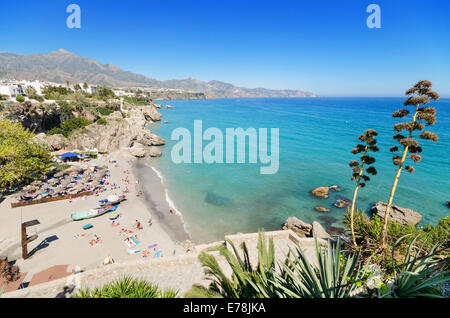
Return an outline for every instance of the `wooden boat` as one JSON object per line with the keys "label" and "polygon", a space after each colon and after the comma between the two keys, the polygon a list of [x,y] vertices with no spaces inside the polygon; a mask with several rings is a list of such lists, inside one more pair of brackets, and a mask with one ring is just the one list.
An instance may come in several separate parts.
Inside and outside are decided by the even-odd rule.
{"label": "wooden boat", "polygon": [[119,204],[123,201],[126,200],[126,196],[124,195],[118,196],[112,195],[107,198],[107,199],[100,201],[102,207],[104,206],[111,205],[115,205]]}
{"label": "wooden boat", "polygon": [[77,221],[95,218],[105,214],[111,212],[115,211],[117,208],[117,206],[107,205],[107,206],[94,209],[89,209],[91,210],[77,212],[72,214],[71,217],[73,221]]}

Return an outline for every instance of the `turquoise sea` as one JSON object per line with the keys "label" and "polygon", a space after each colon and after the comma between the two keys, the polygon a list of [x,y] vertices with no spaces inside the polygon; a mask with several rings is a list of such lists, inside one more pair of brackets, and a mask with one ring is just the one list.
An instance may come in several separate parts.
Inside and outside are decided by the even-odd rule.
{"label": "turquoise sea", "polygon": [[[194,240],[204,242],[222,239],[225,234],[254,231],[259,229],[272,230],[280,229],[285,220],[290,216],[295,216],[307,222],[317,220],[326,226],[341,227],[340,220],[345,210],[332,207],[333,203],[340,197],[352,198],[354,183],[350,181],[351,170],[347,163],[356,158],[350,151],[358,142],[357,137],[368,128],[377,129],[380,151],[376,155],[378,173],[359,194],[357,206],[367,211],[373,202],[380,200],[387,201],[395,172],[389,147],[397,143],[392,139],[395,120],[391,117],[393,111],[402,107],[404,98],[326,98],[260,99],[230,99],[158,101],[162,105],[172,105],[173,109],[164,108],[160,110],[168,124],[158,123],[152,124],[151,130],[166,139],[163,157],[149,159],[148,163],[163,175],[169,198],[181,214],[188,230]],[[194,120],[203,120],[203,130],[216,126],[224,133],[226,128],[279,128],[280,136],[279,148],[280,164],[278,173],[274,175],[260,175],[260,164],[174,164],[171,159],[171,149],[178,142],[170,140],[173,129],[180,127],[193,131]],[[394,204],[414,209],[423,215],[422,223],[434,223],[449,214],[450,210],[445,204],[450,198],[450,99],[442,99],[433,104],[437,109],[437,124],[428,129],[439,134],[439,142],[420,141],[423,147],[423,160],[416,167],[415,173],[403,172],[395,197]],[[341,186],[342,192],[331,192],[330,199],[319,199],[310,195],[310,190],[319,186],[329,186],[335,184]],[[318,213],[313,208],[319,205],[332,208],[332,213]]]}

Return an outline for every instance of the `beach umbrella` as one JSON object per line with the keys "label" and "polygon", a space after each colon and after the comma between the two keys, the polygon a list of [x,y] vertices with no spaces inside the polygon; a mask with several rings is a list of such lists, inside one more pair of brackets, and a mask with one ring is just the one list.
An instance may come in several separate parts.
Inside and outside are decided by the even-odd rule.
{"label": "beach umbrella", "polygon": [[74,266],[68,265],[56,265],[33,275],[33,276],[28,286],[33,286],[66,277],[72,275],[74,272]]}

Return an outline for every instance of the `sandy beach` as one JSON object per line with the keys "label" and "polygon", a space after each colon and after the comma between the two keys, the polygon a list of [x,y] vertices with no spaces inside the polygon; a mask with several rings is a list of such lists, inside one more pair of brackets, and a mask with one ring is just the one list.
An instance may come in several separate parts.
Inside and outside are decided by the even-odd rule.
{"label": "sandy beach", "polygon": [[[100,165],[107,165],[111,175],[106,191],[97,195],[80,198],[71,203],[67,200],[16,208],[11,208],[11,203],[16,201],[17,194],[7,197],[0,205],[0,255],[5,256],[19,266],[21,272],[27,272],[24,282],[29,282],[33,274],[55,265],[72,265],[84,270],[105,266],[103,262],[105,258],[110,257],[116,262],[143,259],[143,250],[153,245],[157,244],[156,250],[162,251],[162,257],[184,254],[184,249],[180,243],[189,238],[183,230],[179,217],[171,213],[161,191],[159,194],[157,185],[151,189],[141,188],[141,182],[135,174],[138,166],[136,159],[124,151],[117,151],[93,160],[89,164],[96,163]],[[120,225],[113,228],[107,214],[93,219],[75,222],[71,218],[72,213],[99,207],[99,201],[104,199],[113,194],[119,195],[123,193],[127,184],[126,178],[129,182],[127,200],[121,203],[117,211],[122,216],[117,221]],[[39,225],[29,228],[28,235],[38,234],[38,239],[29,244],[28,251],[33,255],[28,259],[23,261],[21,253],[21,223],[35,219],[39,221]],[[124,241],[125,237],[120,234],[121,228],[130,229],[134,232],[130,235],[136,235],[140,244],[129,248]],[[101,239],[101,243],[91,247],[90,242],[96,236]],[[134,254],[129,254],[127,250],[140,248],[141,252]],[[144,228],[140,230],[134,228],[137,219]],[[89,223],[94,226],[88,230],[83,230],[82,226]],[[120,187],[112,190],[110,184],[115,184]],[[155,252],[152,247],[149,257],[153,257]],[[115,160],[117,163],[110,163],[109,160]],[[139,191],[143,191],[142,195],[137,196]],[[147,224],[151,217],[152,225]]]}

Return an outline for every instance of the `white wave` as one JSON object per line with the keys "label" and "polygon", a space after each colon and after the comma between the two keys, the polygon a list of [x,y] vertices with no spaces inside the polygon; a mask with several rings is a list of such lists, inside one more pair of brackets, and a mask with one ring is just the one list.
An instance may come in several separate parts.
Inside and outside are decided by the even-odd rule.
{"label": "white wave", "polygon": [[170,198],[169,194],[168,189],[165,184],[165,179],[161,172],[154,167],[150,166],[151,168],[157,175],[160,179],[165,191],[165,197],[166,201],[171,209],[174,211],[177,216],[179,216],[183,224],[183,226],[186,232],[190,235],[189,231],[188,231],[186,223],[184,222],[183,215],[176,207],[174,201]]}

